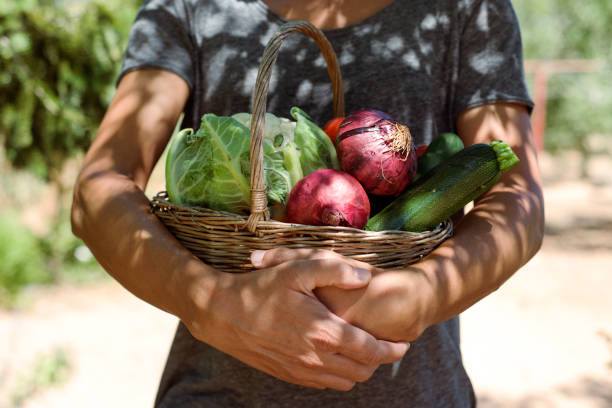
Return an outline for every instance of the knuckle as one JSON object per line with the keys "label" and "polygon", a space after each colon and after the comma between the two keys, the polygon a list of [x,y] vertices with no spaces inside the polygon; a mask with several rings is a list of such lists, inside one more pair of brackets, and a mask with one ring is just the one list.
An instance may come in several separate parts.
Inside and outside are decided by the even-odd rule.
{"label": "knuckle", "polygon": [[408,341],[414,341],[420,337],[424,331],[425,331],[426,327],[422,325],[417,325],[415,324],[407,330],[403,337],[404,338]]}
{"label": "knuckle", "polygon": [[330,267],[338,268],[344,265],[349,266],[346,260],[341,258],[340,255],[334,253],[330,251],[327,251],[332,255],[326,255],[323,257],[319,258],[320,262],[324,265]]}
{"label": "knuckle", "polygon": [[317,369],[322,367],[323,363],[319,357],[319,356],[314,353],[310,353],[308,354],[304,354],[297,357],[297,359],[300,365],[305,368],[310,369]]}
{"label": "knuckle", "polygon": [[340,263],[338,268],[340,273],[345,276],[351,276],[356,273],[353,267],[347,263],[343,262],[341,263]]}
{"label": "knuckle", "polygon": [[303,370],[296,370],[293,372],[287,372],[283,377],[279,376],[279,378],[287,382],[311,387],[315,387],[319,385],[306,375]]}
{"label": "knuckle", "polygon": [[353,268],[350,264],[343,260],[339,258],[334,258],[326,257],[324,258],[319,258],[316,260],[318,268],[325,271],[330,274],[334,276],[336,280],[342,281],[348,275],[353,275]]}
{"label": "knuckle", "polygon": [[[302,367],[302,369],[292,370],[283,377],[278,377],[287,382],[315,389],[322,390],[329,388],[329,384],[324,381],[312,370],[308,367]],[[304,361],[304,364],[307,365],[312,364],[313,360],[308,358],[308,361]],[[301,360],[297,363],[300,364]]]}
{"label": "knuckle", "polygon": [[294,265],[289,265],[285,264],[281,266],[281,272],[278,278],[283,280],[287,282],[298,282],[302,285],[305,285],[304,278],[300,272],[300,270]]}
{"label": "knuckle", "polygon": [[304,380],[296,383],[300,385],[320,390],[324,390],[331,387],[327,384],[320,380],[306,379]]}
{"label": "knuckle", "polygon": [[282,260],[286,258],[288,253],[286,248],[282,247],[275,247],[277,248],[273,248],[266,251],[266,258],[273,259],[277,259]]}
{"label": "knuckle", "polygon": [[341,345],[340,336],[332,330],[328,328],[324,327],[319,329],[316,335],[312,340],[317,348],[326,351],[334,351],[338,349]]}
{"label": "knuckle", "polygon": [[322,258],[325,259],[329,259],[338,258],[340,255],[334,251],[325,249],[321,249],[317,250],[317,255]]}
{"label": "knuckle", "polygon": [[355,371],[355,380],[358,382],[364,382],[370,379],[376,370],[378,366],[366,366],[362,369],[358,370]]}
{"label": "knuckle", "polygon": [[362,354],[361,362],[365,365],[368,366],[377,366],[381,363],[381,359],[379,353],[375,352],[367,352]]}

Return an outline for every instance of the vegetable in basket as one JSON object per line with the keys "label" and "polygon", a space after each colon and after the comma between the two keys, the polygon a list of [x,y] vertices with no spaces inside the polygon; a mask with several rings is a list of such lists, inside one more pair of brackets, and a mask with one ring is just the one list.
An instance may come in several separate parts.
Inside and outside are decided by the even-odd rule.
{"label": "vegetable in basket", "polygon": [[502,173],[517,164],[519,160],[508,144],[502,141],[494,141],[490,144],[480,143],[469,146],[456,153],[441,163],[423,176],[390,204],[369,220],[365,228],[372,231],[393,230],[402,230],[418,232],[432,229],[487,191],[498,181]]}
{"label": "vegetable in basket", "polygon": [[324,125],[323,129],[333,143],[335,144],[336,140],[339,130],[339,128],[344,119],[344,117],[336,117],[331,119]]}
{"label": "vegetable in basket", "polygon": [[430,144],[426,148],[423,154],[418,158],[417,173],[415,176],[415,180],[428,172],[444,160],[463,149],[464,145],[462,139],[454,133],[447,132],[441,134],[432,140]]}
{"label": "vegetable in basket", "polygon": [[[327,168],[340,169],[340,167],[336,153],[335,148],[323,130],[317,126],[305,112],[297,107],[293,107],[290,111],[291,116],[297,121],[292,121],[286,118],[280,118],[270,113],[265,113],[264,136],[264,141],[268,140],[272,143],[277,151],[282,151],[286,160],[285,166],[292,174],[292,186],[303,177],[319,169]],[[245,113],[240,113],[232,116],[247,127],[251,125],[251,114]],[[299,161],[300,166],[295,165]]]}
{"label": "vegetable in basket", "polygon": [[336,148],[339,160],[343,170],[354,176],[364,187],[368,194],[398,196],[412,180],[416,172],[417,162],[415,147],[408,127],[396,121],[386,113],[377,110],[363,109],[355,112],[346,117],[340,126],[336,141]]}
{"label": "vegetable in basket", "polygon": [[[166,189],[171,203],[206,207],[210,209],[246,214],[250,207],[250,162],[249,158],[250,136],[250,114],[240,113],[230,117],[203,114],[200,127],[195,133],[193,129],[185,129],[173,136],[169,146],[166,162]],[[322,168],[339,168],[335,150],[326,134],[311,121],[307,114],[296,107],[290,111],[296,122],[266,113],[263,147],[264,151],[264,176],[267,189],[267,198],[270,204],[284,205],[293,186],[305,175]]]}
{"label": "vegetable in basket", "polygon": [[289,222],[310,225],[321,225],[352,227],[361,229],[365,226],[370,214],[370,205],[367,194],[361,185],[354,177],[343,171],[332,169],[321,169],[312,173],[297,183],[291,191],[287,205],[287,217]]}
{"label": "vegetable in basket", "polygon": [[340,166],[335,147],[325,132],[311,120],[311,118],[302,110],[294,106],[290,112],[292,116],[296,121],[295,138],[295,143],[297,148],[300,153],[300,162],[305,176],[317,170],[327,168],[340,170]]}

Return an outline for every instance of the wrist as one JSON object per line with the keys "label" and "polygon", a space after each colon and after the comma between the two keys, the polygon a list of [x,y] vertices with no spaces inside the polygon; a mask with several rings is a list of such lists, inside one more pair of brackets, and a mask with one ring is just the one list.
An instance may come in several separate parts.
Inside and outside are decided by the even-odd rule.
{"label": "wrist", "polygon": [[[378,338],[393,341],[413,341],[421,335],[423,331],[433,324],[436,310],[436,299],[434,290],[420,264],[403,269],[393,270],[382,270],[375,272],[372,280],[366,289],[356,292],[350,306],[344,310],[341,317],[353,324],[369,332]],[[351,296],[354,291],[346,292],[343,297]]]}
{"label": "wrist", "polygon": [[402,340],[414,341],[429,327],[437,322],[436,318],[438,307],[438,301],[437,294],[431,281],[428,277],[426,270],[426,266],[420,263],[401,270],[402,283],[398,285],[398,291],[401,291],[401,298],[398,296],[401,308],[407,310],[410,314],[405,316],[405,324],[403,327]]}
{"label": "wrist", "polygon": [[435,288],[434,283],[429,277],[428,270],[431,266],[425,263],[419,263],[418,266],[411,267],[411,272],[415,277],[414,281],[417,289],[414,292],[417,299],[419,322],[417,326],[420,330],[419,335],[427,328],[438,322],[436,318],[439,308],[439,298]]}
{"label": "wrist", "polygon": [[439,248],[433,253],[421,262],[415,265],[420,273],[422,283],[420,293],[422,294],[423,314],[424,321],[430,326],[447,320],[457,315],[461,310],[457,308],[459,301],[459,292],[460,282],[458,281],[457,266],[452,260],[454,258],[447,253],[442,251],[449,250],[446,248]]}
{"label": "wrist", "polygon": [[173,274],[172,287],[172,298],[176,300],[176,315],[189,329],[192,333],[196,332],[201,333],[203,328],[199,326],[205,326],[212,309],[211,305],[218,296],[218,292],[224,287],[227,287],[227,280],[231,279],[231,274],[225,274],[205,264],[195,257],[190,257],[186,261],[179,263]]}

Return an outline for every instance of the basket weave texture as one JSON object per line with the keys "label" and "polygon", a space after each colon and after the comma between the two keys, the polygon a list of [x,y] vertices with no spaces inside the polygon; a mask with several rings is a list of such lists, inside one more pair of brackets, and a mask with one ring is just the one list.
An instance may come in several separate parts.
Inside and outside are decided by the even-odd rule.
{"label": "basket weave texture", "polygon": [[453,229],[451,221],[446,221],[431,231],[420,232],[392,231],[367,231],[348,227],[314,226],[302,225],[270,220],[267,204],[263,168],[263,144],[264,122],[269,80],[281,45],[285,38],[295,33],[302,33],[312,38],[319,47],[325,59],[332,86],[334,101],[334,117],[344,116],[344,100],[341,74],[334,50],[322,32],[308,21],[292,21],[283,25],[270,39],[263,53],[254,89],[250,145],[250,186],[251,192],[250,215],[246,216],[199,207],[192,207],[171,203],[165,192],[158,193],[151,201],[152,211],[184,246],[206,263],[224,272],[243,272],[253,269],[249,257],[254,249],[270,249],[278,247],[324,249],[331,249],[343,255],[383,268],[401,267],[419,260],[452,235]]}

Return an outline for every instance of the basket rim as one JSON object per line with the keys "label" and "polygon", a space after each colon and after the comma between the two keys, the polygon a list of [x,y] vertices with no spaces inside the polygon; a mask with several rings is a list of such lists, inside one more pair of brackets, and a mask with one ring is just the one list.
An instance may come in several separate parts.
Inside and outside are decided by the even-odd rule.
{"label": "basket rim", "polygon": [[[397,230],[372,231],[351,227],[319,225],[318,226],[285,222],[271,219],[265,220],[261,220],[257,223],[263,228],[280,229],[302,233],[316,232],[324,230],[329,233],[346,234],[350,234],[364,238],[368,237],[372,238],[409,237],[416,240],[444,234],[452,235],[454,231],[454,224],[450,218],[441,223],[433,229],[420,232]],[[177,204],[170,201],[166,191],[161,191],[151,198],[150,203],[154,213],[160,211],[184,211],[190,213],[194,216],[199,215],[216,215],[222,218],[227,218],[227,224],[232,224],[236,225],[238,230],[248,229],[247,226],[249,216],[224,211],[216,210],[200,206],[193,206],[182,204]],[[250,232],[257,236],[261,231]],[[193,221],[196,224],[201,225],[201,223]]]}

